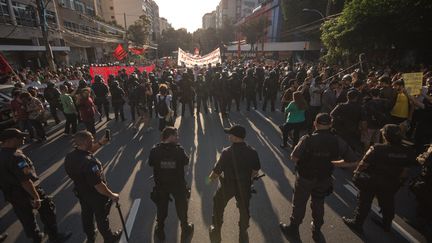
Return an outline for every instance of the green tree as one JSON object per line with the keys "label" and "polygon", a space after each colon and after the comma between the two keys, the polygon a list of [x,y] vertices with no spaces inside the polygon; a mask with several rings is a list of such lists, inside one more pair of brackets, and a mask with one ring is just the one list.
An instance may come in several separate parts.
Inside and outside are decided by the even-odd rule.
{"label": "green tree", "polygon": [[159,56],[163,57],[164,56],[171,56],[173,51],[177,51],[179,47],[187,51],[192,51],[193,49],[192,34],[188,33],[185,29],[181,29],[177,30],[170,28],[168,29],[163,31],[161,37],[158,42],[158,46]]}
{"label": "green tree", "polygon": [[133,24],[128,27],[127,36],[128,40],[129,40],[138,45],[143,45],[148,43],[150,30],[150,21],[147,17],[146,15],[141,15],[138,20],[136,20]]}
{"label": "green tree", "polygon": [[251,51],[253,51],[256,43],[262,38],[264,38],[266,34],[266,30],[267,28],[271,23],[266,16],[262,16],[257,18],[256,18],[249,21],[245,23],[239,27],[240,32],[246,37],[246,42],[251,45]]}
{"label": "green tree", "polygon": [[356,56],[360,53],[367,53],[372,51],[396,49],[400,50],[409,49],[425,50],[430,49],[432,30],[430,26],[432,22],[432,1],[428,0],[353,0],[346,3],[341,15],[334,19],[327,21],[322,27],[322,40],[328,51],[325,58],[329,61],[333,61],[338,58],[345,57]]}

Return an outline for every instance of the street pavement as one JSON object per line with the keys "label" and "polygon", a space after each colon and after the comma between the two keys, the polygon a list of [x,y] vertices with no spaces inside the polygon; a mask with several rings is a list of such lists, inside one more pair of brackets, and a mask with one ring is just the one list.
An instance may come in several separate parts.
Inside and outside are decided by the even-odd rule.
{"label": "street pavement", "polygon": [[[280,232],[279,221],[287,223],[292,209],[291,204],[295,179],[295,166],[289,158],[290,149],[280,149],[281,135],[277,126],[283,122],[282,112],[266,112],[255,110],[248,112],[244,111],[230,113],[230,117],[225,119],[214,113],[191,118],[187,111],[185,117],[178,117],[175,125],[179,128],[180,142],[190,157],[190,165],[185,168],[187,180],[192,188],[191,198],[189,204],[189,220],[195,224],[194,235],[185,242],[201,243],[210,242],[208,231],[211,221],[213,201],[212,197],[217,187],[217,183],[206,184],[206,179],[223,148],[229,145],[222,128],[234,123],[244,125],[247,130],[247,142],[258,151],[265,177],[254,183],[257,193],[252,196],[250,207],[251,215],[249,233],[250,242],[291,242]],[[159,242],[152,236],[155,224],[156,208],[149,196],[154,183],[150,178],[153,172],[146,162],[151,147],[159,141],[159,133],[156,119],[152,119],[152,125],[155,129],[149,132],[142,129],[137,133],[131,126],[129,120],[125,122],[105,121],[97,124],[98,138],[102,137],[106,128],[111,129],[112,141],[97,152],[96,156],[103,163],[109,186],[115,192],[120,192],[120,202],[130,236],[130,242],[146,243],[151,242]],[[326,199],[325,212],[325,222],[322,231],[326,242],[424,242],[423,238],[403,221],[414,216],[413,206],[414,198],[403,189],[398,193],[396,201],[397,215],[394,222],[392,233],[385,233],[369,219],[373,217],[379,217],[379,208],[375,205],[365,225],[365,234],[360,238],[342,223],[341,216],[351,215],[356,204],[355,189],[350,180],[353,173],[349,170],[336,169],[334,175],[334,193]],[[85,242],[85,235],[82,230],[80,218],[80,206],[72,191],[73,185],[66,175],[63,164],[66,153],[73,149],[72,137],[64,135],[60,125],[52,129],[48,141],[43,144],[32,144],[24,148],[25,153],[33,160],[43,188],[52,195],[57,207],[57,216],[60,229],[74,232],[69,242]],[[0,232],[8,232],[9,236],[6,242],[29,242],[16,218],[10,205],[0,201]],[[225,211],[222,233],[222,242],[238,242],[238,213],[234,198],[228,205]],[[167,238],[165,242],[180,242],[180,228],[175,211],[174,203],[170,203],[169,215],[165,227]],[[302,242],[313,242],[310,229],[311,213],[308,205],[306,215],[300,230]],[[113,229],[122,228],[117,208],[113,207],[109,218]],[[99,234],[96,242],[104,242]]]}

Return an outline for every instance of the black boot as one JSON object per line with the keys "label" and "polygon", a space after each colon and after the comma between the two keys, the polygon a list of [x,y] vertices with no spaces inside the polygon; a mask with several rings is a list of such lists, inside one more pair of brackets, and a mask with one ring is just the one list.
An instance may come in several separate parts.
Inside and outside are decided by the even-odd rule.
{"label": "black boot", "polygon": [[217,243],[221,242],[221,228],[214,225],[211,225],[210,228],[209,232],[210,234],[210,239],[212,243]]}
{"label": "black boot", "polygon": [[287,225],[283,223],[280,223],[280,228],[281,230],[286,236],[297,239],[300,239],[299,230],[299,225],[295,225],[293,224]]}
{"label": "black boot", "polygon": [[188,238],[193,232],[194,230],[194,225],[190,223],[188,223],[183,226],[182,225],[182,229],[181,238],[184,239]]}
{"label": "black boot", "polygon": [[155,229],[155,233],[154,231],[156,237],[160,240],[162,241],[165,240],[165,235],[164,228],[163,226],[157,225]]}
{"label": "black boot", "polygon": [[313,221],[311,224],[312,236],[312,240],[313,238],[314,242],[321,242],[323,238],[322,235],[322,233],[320,229],[322,227],[318,227],[313,224]]}
{"label": "black boot", "polygon": [[240,230],[239,233],[239,243],[249,243],[249,239],[247,230]]}
{"label": "black boot", "polygon": [[356,233],[361,234],[363,234],[363,229],[362,224],[358,222],[354,219],[353,219],[343,216],[342,219],[345,224],[353,231]]}

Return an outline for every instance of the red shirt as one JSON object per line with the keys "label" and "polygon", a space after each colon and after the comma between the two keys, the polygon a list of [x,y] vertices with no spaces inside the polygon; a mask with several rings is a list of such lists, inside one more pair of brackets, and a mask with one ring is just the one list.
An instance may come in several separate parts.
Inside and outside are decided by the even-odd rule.
{"label": "red shirt", "polygon": [[94,120],[95,110],[95,106],[92,99],[89,97],[88,99],[84,99],[80,100],[79,107],[79,112],[82,120],[85,121],[90,121]]}

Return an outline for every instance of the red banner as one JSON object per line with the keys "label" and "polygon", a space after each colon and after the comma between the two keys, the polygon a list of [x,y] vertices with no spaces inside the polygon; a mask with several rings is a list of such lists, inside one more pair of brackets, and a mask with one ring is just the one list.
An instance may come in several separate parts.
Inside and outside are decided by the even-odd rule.
{"label": "red banner", "polygon": [[121,60],[125,58],[128,54],[127,53],[123,48],[124,47],[120,44],[118,44],[118,45],[114,51],[113,56],[119,60]]}
{"label": "red banner", "polygon": [[130,66],[119,66],[99,67],[90,67],[90,75],[91,75],[93,79],[95,75],[101,75],[106,83],[110,74],[117,76],[119,71],[123,69],[125,69],[127,74],[129,75],[134,72],[136,67],[141,73],[144,71],[148,73],[153,71],[155,67],[154,63],[153,65],[149,66],[142,66],[138,67]]}
{"label": "red banner", "polygon": [[0,56],[0,74],[7,74],[13,72],[13,70],[7,61],[1,53]]}

